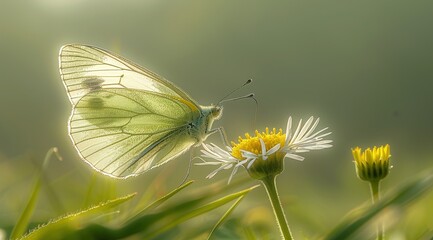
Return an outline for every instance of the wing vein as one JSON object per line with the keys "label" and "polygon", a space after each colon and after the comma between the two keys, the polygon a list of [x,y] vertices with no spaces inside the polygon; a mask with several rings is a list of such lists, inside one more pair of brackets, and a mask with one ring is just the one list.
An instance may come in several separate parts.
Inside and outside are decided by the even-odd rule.
{"label": "wing vein", "polygon": [[[104,105],[104,109],[111,109],[123,111],[134,113],[138,115],[140,114],[144,114],[143,113],[139,113],[131,110],[113,107],[105,107]],[[91,107],[76,107],[76,109],[94,109]]]}
{"label": "wing vein", "polygon": [[[114,145],[132,137],[133,136],[128,136],[122,139],[111,143],[91,153],[84,157],[87,158],[103,150],[105,150],[105,149]],[[95,163],[95,165],[97,164],[105,158],[101,158],[100,160]],[[146,137],[146,138],[141,141],[144,141],[150,137]],[[122,154],[122,155],[116,158],[116,159],[120,158],[120,157],[125,154]]]}
{"label": "wing vein", "polygon": [[[137,160],[138,161],[148,153],[157,147],[161,144],[164,144],[165,141],[174,134],[178,132],[180,130],[170,132],[159,139],[158,141],[154,142],[143,150],[140,154],[132,159],[132,161],[127,161],[124,163],[118,166],[113,172],[115,172],[126,164],[128,164],[128,166],[119,174],[122,174],[128,169],[132,166],[136,164]],[[156,151],[149,156],[148,159],[149,159],[154,156],[157,152]]]}
{"label": "wing vein", "polygon": [[[109,162],[104,168],[101,168],[102,172],[103,171],[108,167],[119,160],[120,158],[124,156],[135,148],[139,145],[141,144],[149,138],[151,136],[147,136],[147,137],[141,140],[141,141],[134,145],[126,151],[119,156],[117,156],[114,160]],[[129,161],[125,161],[125,163],[124,163],[119,166],[113,171],[111,172],[114,172],[126,163]]]}
{"label": "wing vein", "polygon": [[[86,142],[84,141],[92,140],[103,137],[119,135],[123,134],[127,134],[128,136],[126,137],[129,137],[133,135],[134,134],[130,134],[122,132],[118,132],[116,133],[106,134],[98,136],[92,137],[90,137],[84,138],[79,141],[73,142],[76,144],[74,145],[80,144]],[[83,151],[87,149],[89,148],[83,148],[82,152]],[[93,146],[88,146],[91,147]]]}

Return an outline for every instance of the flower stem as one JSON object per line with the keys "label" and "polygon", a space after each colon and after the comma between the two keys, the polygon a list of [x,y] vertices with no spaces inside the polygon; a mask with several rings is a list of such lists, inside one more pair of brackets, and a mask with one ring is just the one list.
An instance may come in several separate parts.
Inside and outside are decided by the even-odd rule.
{"label": "flower stem", "polygon": [[[372,199],[373,204],[377,202],[380,198],[380,188],[379,181],[371,181],[370,183],[370,187],[371,191]],[[377,226],[377,240],[383,240],[384,238],[384,231],[383,227],[382,222],[379,222]]]}
{"label": "flower stem", "polygon": [[289,228],[288,223],[283,210],[279,197],[277,190],[276,183],[276,175],[269,175],[266,177],[261,179],[262,182],[266,190],[273,209],[280,231],[282,235],[283,239],[291,240],[293,239]]}

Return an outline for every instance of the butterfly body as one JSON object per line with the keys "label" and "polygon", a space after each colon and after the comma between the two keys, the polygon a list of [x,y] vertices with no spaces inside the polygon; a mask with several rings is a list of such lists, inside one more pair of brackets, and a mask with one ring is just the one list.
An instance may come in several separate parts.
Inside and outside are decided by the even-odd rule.
{"label": "butterfly body", "polygon": [[185,93],[173,84],[159,76],[127,60],[99,48],[81,45],[66,45],[61,48],[59,60],[60,72],[68,95],[73,107],[68,126],[70,137],[81,158],[97,170],[112,177],[123,178],[137,175],[171,160],[204,140],[213,132],[212,125],[214,121],[220,118],[222,111],[221,106],[202,106],[197,104]]}

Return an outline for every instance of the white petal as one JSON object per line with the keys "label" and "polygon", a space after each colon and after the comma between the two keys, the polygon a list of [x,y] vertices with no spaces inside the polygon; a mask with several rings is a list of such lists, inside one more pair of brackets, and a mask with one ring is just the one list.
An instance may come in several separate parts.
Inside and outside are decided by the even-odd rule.
{"label": "white petal", "polygon": [[224,150],[216,145],[212,143],[212,147],[213,146],[215,151],[220,154],[223,155],[231,155],[228,151]]}
{"label": "white petal", "polygon": [[247,157],[247,159],[240,161],[236,164],[236,167],[242,166],[243,165],[249,161],[250,160],[252,159],[248,159]]}
{"label": "white petal", "polygon": [[257,159],[258,158],[255,158],[251,159],[247,166],[248,170],[252,165]]}
{"label": "white petal", "polygon": [[230,175],[228,181],[228,185],[230,183],[232,178],[236,173],[238,169],[238,166],[235,166],[233,169],[232,173]]}
{"label": "white petal", "polygon": [[258,155],[257,155],[251,152],[243,150],[240,150],[242,157],[247,158],[256,158],[260,156]]}
{"label": "white petal", "polygon": [[319,122],[320,118],[317,118],[316,120],[310,128],[310,129],[306,134],[305,132],[305,137],[309,137],[310,134],[314,131],[317,126]]}
{"label": "white petal", "polygon": [[291,134],[292,120],[291,116],[290,116],[287,123],[286,130],[286,137],[285,141],[287,144],[288,140],[289,139],[291,138]]}
{"label": "white petal", "polygon": [[308,136],[304,139],[306,140],[309,139],[318,138],[322,138],[332,133],[333,132],[330,132],[323,134],[319,136],[316,136],[319,134],[328,129],[329,128],[324,128],[310,136]]}
{"label": "white petal", "polygon": [[276,145],[266,152],[267,157],[268,156],[274,153],[280,149],[280,144],[278,144]]}
{"label": "white petal", "polygon": [[214,149],[211,145],[203,144],[202,145],[204,149],[205,150],[201,150],[201,151],[204,155],[204,156],[212,158],[218,157],[216,158],[221,158],[221,155],[217,154],[214,150]]}
{"label": "white petal", "polygon": [[293,143],[297,138],[298,134],[301,129],[302,121],[302,120],[301,118],[298,124],[298,126],[295,131],[295,132],[290,140],[289,144],[290,143]]}
{"label": "white petal", "polygon": [[266,150],[266,146],[264,142],[260,137],[259,140],[261,144],[262,156],[263,160],[266,160],[267,159]]}
{"label": "white petal", "polygon": [[202,166],[211,165],[221,165],[221,162],[204,162],[202,163],[195,163],[194,165]]}
{"label": "white petal", "polygon": [[304,125],[299,133],[297,137],[294,141],[298,141],[302,139],[309,128],[313,120],[313,117],[310,117]]}
{"label": "white petal", "polygon": [[213,171],[208,175],[205,177],[209,179],[213,177],[221,170],[222,170],[222,166]]}
{"label": "white petal", "polygon": [[309,151],[311,150],[302,148],[300,149],[292,149],[292,152],[298,153],[311,152]]}
{"label": "white petal", "polygon": [[283,157],[285,158],[289,158],[300,161],[303,161],[305,158],[301,156],[294,154],[288,153]]}

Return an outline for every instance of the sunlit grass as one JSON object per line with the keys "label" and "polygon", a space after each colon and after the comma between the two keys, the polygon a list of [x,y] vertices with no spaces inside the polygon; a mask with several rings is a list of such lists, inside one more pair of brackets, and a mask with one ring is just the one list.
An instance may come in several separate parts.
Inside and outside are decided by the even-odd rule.
{"label": "sunlit grass", "polygon": [[[163,192],[156,193],[155,188],[148,187],[138,193],[132,192],[126,195],[111,183],[102,189],[98,177],[89,178],[85,193],[81,198],[76,198],[78,208],[74,208],[67,204],[63,204],[64,198],[55,200],[51,199],[62,194],[58,189],[49,187],[51,180],[47,175],[55,161],[41,168],[41,171],[32,177],[32,183],[26,188],[25,199],[19,200],[22,218],[17,215],[15,222],[10,225],[2,225],[2,230],[7,238],[40,239],[116,239],[124,238],[147,239],[278,239],[280,235],[275,231],[276,225],[268,204],[257,209],[256,198],[248,197],[251,190],[255,188],[254,182],[245,178],[235,179],[228,186],[225,178],[216,182],[210,181],[208,186],[198,185],[192,181],[171,189],[162,188]],[[367,191],[365,195],[366,201],[345,215],[332,220],[334,227],[315,234],[299,234],[308,222],[301,222],[298,215],[290,215],[291,228],[295,239],[375,239],[376,221],[385,221],[386,237],[405,239],[430,239],[433,235],[433,207],[430,203],[433,199],[433,170],[426,171],[409,177],[400,185],[384,188],[382,199],[372,206]],[[59,215],[56,211],[40,215],[40,206],[49,199],[59,201],[65,212]],[[150,182],[146,186],[158,186],[165,178],[157,177],[154,182]],[[309,205],[303,204],[304,213],[314,219],[314,211],[308,211]],[[291,208],[290,202],[283,201],[283,209]],[[73,184],[73,182],[63,188],[66,193]],[[102,196],[92,196],[101,191],[107,193]],[[333,206],[323,211],[331,211],[339,206]],[[46,195],[48,189],[55,192],[50,195]],[[47,160],[54,151],[50,150],[47,155]],[[49,214],[53,217],[40,219]],[[352,198],[347,196],[348,202]],[[13,195],[8,197],[16,199]]]}

